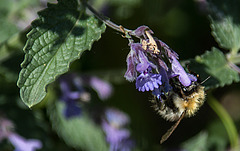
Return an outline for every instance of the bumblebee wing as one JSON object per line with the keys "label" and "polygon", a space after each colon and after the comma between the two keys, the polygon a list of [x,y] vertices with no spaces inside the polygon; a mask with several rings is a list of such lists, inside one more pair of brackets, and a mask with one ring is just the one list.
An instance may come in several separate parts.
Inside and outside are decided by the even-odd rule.
{"label": "bumblebee wing", "polygon": [[173,132],[177,127],[178,126],[180,122],[183,118],[185,115],[185,110],[181,115],[177,122],[163,135],[160,141],[160,145],[161,144],[166,141]]}

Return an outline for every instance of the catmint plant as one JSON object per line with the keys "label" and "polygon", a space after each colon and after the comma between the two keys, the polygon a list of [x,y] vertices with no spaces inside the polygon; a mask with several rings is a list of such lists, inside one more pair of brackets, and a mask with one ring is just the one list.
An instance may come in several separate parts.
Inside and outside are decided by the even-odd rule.
{"label": "catmint plant", "polygon": [[86,76],[82,77],[75,74],[68,74],[63,76],[59,79],[59,81],[62,95],[60,99],[64,102],[66,107],[65,108],[63,113],[66,118],[69,118],[82,115],[81,114],[81,109],[83,105],[91,100],[91,97],[89,92],[87,92],[86,87],[90,87],[96,91],[100,99],[104,100],[105,99],[109,98],[112,92],[112,86],[108,83],[96,77],[92,76]]}
{"label": "catmint plant", "polygon": [[[173,149],[182,150],[239,150],[239,121],[238,116],[239,110],[240,52],[240,26],[239,11],[240,4],[239,0],[207,0],[181,1],[147,0],[115,0],[111,1],[101,0],[0,0],[0,126],[0,150],[32,151],[41,150],[75,151],[80,150],[93,151],[97,150],[106,151],[169,150]],[[38,139],[25,139],[34,135]]]}

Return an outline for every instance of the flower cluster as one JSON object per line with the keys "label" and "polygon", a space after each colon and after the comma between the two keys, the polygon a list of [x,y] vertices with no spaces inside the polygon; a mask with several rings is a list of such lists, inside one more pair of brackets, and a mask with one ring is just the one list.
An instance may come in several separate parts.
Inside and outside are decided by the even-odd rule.
{"label": "flower cluster", "polygon": [[143,92],[148,91],[152,91],[153,95],[160,99],[160,95],[168,93],[172,88],[170,82],[169,84],[170,79],[175,79],[179,81],[183,86],[190,86],[193,81],[197,81],[197,78],[193,75],[187,73],[181,65],[178,60],[178,54],[172,50],[169,46],[160,40],[152,37],[153,31],[146,26],[141,26],[134,30],[134,35],[140,39],[140,43],[135,43],[131,41],[129,45],[131,49],[126,59],[127,63],[127,70],[125,74],[125,78],[129,81],[133,81],[136,80],[136,89]]}
{"label": "flower cluster", "polygon": [[89,87],[93,89],[98,93],[99,98],[103,100],[108,98],[111,94],[112,92],[112,88],[110,84],[96,77],[85,76],[85,77],[78,76],[75,74],[68,74],[63,76],[59,79],[60,83],[60,87],[62,92],[61,100],[65,103],[64,115],[67,119],[73,117],[81,115],[81,103],[90,101],[90,96],[89,92],[84,88]]}
{"label": "flower cluster", "polygon": [[31,139],[27,140],[13,131],[14,127],[13,123],[9,120],[5,118],[1,117],[0,118],[0,142],[4,139],[8,139],[15,148],[15,151],[36,151],[34,150],[42,148],[42,142],[36,139]]}
{"label": "flower cluster", "polygon": [[124,128],[130,121],[128,116],[124,113],[116,109],[112,108],[108,108],[105,112],[105,115],[103,119],[102,126],[103,129],[106,135],[106,140],[110,145],[110,151],[131,151],[134,146],[134,142],[130,137],[130,131],[126,128]]}

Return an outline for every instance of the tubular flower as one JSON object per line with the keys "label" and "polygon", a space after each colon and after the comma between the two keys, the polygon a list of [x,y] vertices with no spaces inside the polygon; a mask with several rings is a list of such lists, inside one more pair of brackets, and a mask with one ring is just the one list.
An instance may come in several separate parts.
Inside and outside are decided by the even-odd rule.
{"label": "tubular flower", "polygon": [[116,109],[112,108],[108,108],[105,112],[105,115],[102,121],[102,128],[106,135],[106,141],[109,143],[110,147],[110,151],[131,151],[134,146],[134,142],[130,137],[130,132],[125,126],[130,123],[130,120],[128,116],[124,113]]}
{"label": "tubular flower", "polygon": [[14,131],[14,124],[9,120],[5,118],[1,117],[0,118],[0,141],[2,141],[4,139],[8,139],[11,144],[15,147],[14,151],[35,151],[42,148],[42,144],[40,140],[36,139],[26,139],[19,135],[15,132]]}
{"label": "tubular flower", "polygon": [[59,80],[60,82],[60,87],[62,94],[61,98],[60,99],[65,103],[65,107],[63,111],[64,116],[68,119],[74,117],[79,116],[81,115],[83,103],[86,102],[90,101],[90,93],[85,90],[85,87],[89,87],[96,91],[100,99],[104,100],[105,99],[109,98],[112,93],[112,86],[107,82],[100,79],[96,77],[90,76],[81,77],[74,74],[63,75]]}
{"label": "tubular flower", "polygon": [[187,73],[178,61],[179,57],[177,53],[171,49],[168,45],[154,37],[152,37],[153,31],[146,26],[139,26],[134,32],[135,36],[140,39],[140,43],[134,43],[132,39],[129,44],[131,49],[127,57],[127,70],[125,74],[126,79],[131,82],[136,80],[135,86],[137,90],[143,92],[148,91],[152,91],[152,94],[159,98],[162,94],[167,94],[172,88],[171,84],[169,83],[170,79],[174,78],[174,81],[178,80],[183,86],[190,86],[192,82],[196,81],[198,79],[193,75]]}

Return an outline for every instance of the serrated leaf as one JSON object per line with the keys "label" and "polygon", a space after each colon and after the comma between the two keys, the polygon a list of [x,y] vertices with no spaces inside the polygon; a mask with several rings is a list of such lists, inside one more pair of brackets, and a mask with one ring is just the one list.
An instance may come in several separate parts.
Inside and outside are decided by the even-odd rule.
{"label": "serrated leaf", "polygon": [[28,40],[24,48],[26,54],[23,63],[21,64],[22,68],[19,76],[18,85],[20,89],[20,96],[24,103],[30,107],[40,102],[46,96],[46,86],[50,83],[54,81],[56,77],[68,71],[70,63],[79,58],[84,51],[90,49],[94,41],[100,39],[101,35],[105,30],[105,26],[104,24],[100,26],[98,20],[91,16],[86,15],[83,10],[78,11],[78,4],[76,0],[59,0],[59,4],[49,4],[48,8],[38,13],[39,19],[35,20],[32,24],[33,29],[27,34]]}
{"label": "serrated leaf", "polygon": [[55,108],[53,104],[48,106],[48,110],[53,127],[57,132],[59,136],[63,138],[67,145],[72,146],[72,147],[88,151],[94,151],[98,150],[103,151],[107,151],[108,149],[105,139],[104,133],[103,132],[99,126],[95,125],[95,124],[86,114],[86,113],[81,114],[81,116],[72,118],[67,120],[63,115],[63,111],[64,103],[60,101],[58,101],[57,100]]}
{"label": "serrated leaf", "polygon": [[211,23],[212,33],[219,45],[223,48],[237,52],[240,48],[240,41],[239,43],[240,37],[240,18],[239,20],[240,9],[239,11],[240,1],[238,0],[232,0],[225,2],[227,1],[221,0],[211,0],[210,3],[211,16],[210,19]]}
{"label": "serrated leaf", "polygon": [[229,66],[224,54],[219,50],[218,49],[213,47],[211,51],[208,51],[202,55],[195,58],[195,60],[191,60],[191,62],[189,65],[190,70],[200,75],[201,80],[203,80],[210,76],[210,80],[209,78],[203,85],[206,86],[206,89],[219,87],[219,86],[223,87],[222,86],[228,85],[234,82],[239,82],[239,74]]}
{"label": "serrated leaf", "polygon": [[238,51],[240,48],[240,41],[239,43],[240,37],[240,25],[237,25],[233,23],[233,21],[232,17],[227,17],[219,21],[214,21],[216,20],[211,19],[211,23],[212,33],[219,45],[220,46],[223,48],[230,50]]}

